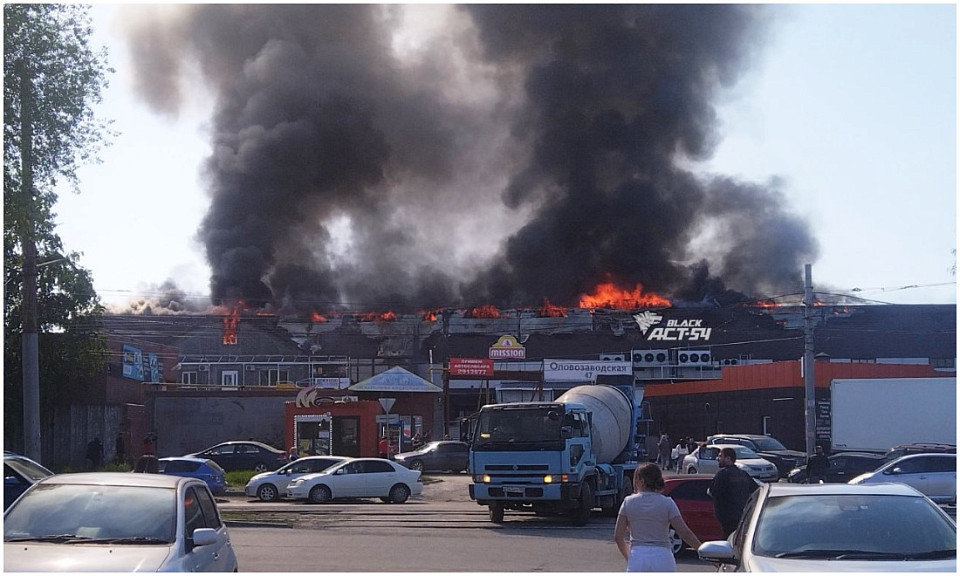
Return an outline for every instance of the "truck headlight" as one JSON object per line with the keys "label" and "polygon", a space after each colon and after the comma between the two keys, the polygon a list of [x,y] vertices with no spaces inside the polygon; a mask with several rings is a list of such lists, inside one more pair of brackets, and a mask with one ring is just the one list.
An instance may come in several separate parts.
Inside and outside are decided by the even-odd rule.
{"label": "truck headlight", "polygon": [[474,482],[477,483],[490,483],[490,479],[491,480],[489,475],[478,475],[474,477]]}

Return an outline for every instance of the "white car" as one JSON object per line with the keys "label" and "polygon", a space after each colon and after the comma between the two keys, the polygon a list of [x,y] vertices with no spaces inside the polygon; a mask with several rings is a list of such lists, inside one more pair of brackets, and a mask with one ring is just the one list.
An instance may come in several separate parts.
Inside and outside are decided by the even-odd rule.
{"label": "white car", "polygon": [[774,464],[762,458],[750,448],[734,444],[709,444],[698,448],[692,453],[684,457],[681,470],[688,474],[715,474],[719,469],[717,458],[722,448],[733,448],[737,455],[736,466],[747,472],[754,479],[766,482],[776,482],[779,478],[779,471]]}
{"label": "white car", "polygon": [[184,572],[196,571],[231,572],[238,570],[237,559],[214,499],[207,485],[200,479],[172,475],[137,473],[80,473],[54,475],[37,482],[4,513],[4,541],[3,567],[5,572],[106,572],[161,571]]}
{"label": "white car", "polygon": [[851,480],[848,484],[860,484],[893,482],[905,484],[913,487],[937,503],[955,503],[957,482],[956,472],[957,454],[937,453],[922,453],[903,456],[884,465],[871,472],[863,474]]}
{"label": "white car", "polygon": [[423,485],[420,480],[420,472],[408,469],[392,461],[378,458],[354,458],[331,467],[320,473],[304,475],[288,484],[286,494],[288,498],[320,503],[340,498],[367,498],[376,497],[385,502],[403,503],[412,495],[422,494]]}
{"label": "white car", "polygon": [[321,472],[329,467],[349,459],[348,457],[334,456],[310,456],[300,458],[283,466],[275,471],[258,474],[252,477],[245,486],[245,494],[249,497],[255,497],[263,501],[277,501],[285,493],[290,482],[304,475]]}
{"label": "white car", "polygon": [[848,572],[878,573],[883,572],[956,572],[956,525],[942,509],[913,488],[900,484],[870,484],[866,485],[769,483],[762,485],[750,498],[735,532],[728,540],[704,542],[698,549],[699,558],[718,564],[721,571],[758,572],[825,573]]}

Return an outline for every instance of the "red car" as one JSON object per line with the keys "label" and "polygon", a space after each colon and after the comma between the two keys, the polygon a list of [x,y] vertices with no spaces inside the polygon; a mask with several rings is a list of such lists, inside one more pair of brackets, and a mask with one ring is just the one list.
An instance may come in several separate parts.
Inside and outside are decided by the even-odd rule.
{"label": "red car", "polygon": [[[671,497],[677,505],[686,524],[702,542],[723,539],[722,529],[715,515],[713,501],[707,491],[712,482],[713,475],[681,475],[674,477],[663,478],[666,485],[662,493],[666,496]],[[670,534],[674,555],[683,549],[686,545],[671,527]]]}

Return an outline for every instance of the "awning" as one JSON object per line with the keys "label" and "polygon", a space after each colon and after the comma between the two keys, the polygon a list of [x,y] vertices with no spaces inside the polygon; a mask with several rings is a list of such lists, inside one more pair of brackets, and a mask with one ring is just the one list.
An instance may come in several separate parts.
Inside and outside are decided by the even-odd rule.
{"label": "awning", "polygon": [[403,368],[397,366],[349,387],[351,391],[371,392],[375,391],[390,392],[424,392],[441,393],[443,389]]}

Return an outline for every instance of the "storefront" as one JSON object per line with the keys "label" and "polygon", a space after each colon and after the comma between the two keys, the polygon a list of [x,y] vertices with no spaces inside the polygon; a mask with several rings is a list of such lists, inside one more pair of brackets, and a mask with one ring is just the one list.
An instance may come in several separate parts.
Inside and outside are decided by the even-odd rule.
{"label": "storefront", "polygon": [[299,394],[297,401],[285,403],[285,437],[287,447],[296,446],[301,456],[312,455],[332,455],[358,457],[376,457],[378,440],[376,419],[381,409],[376,401],[359,400],[354,396],[342,396],[338,397],[310,395],[307,388],[307,394]]}

